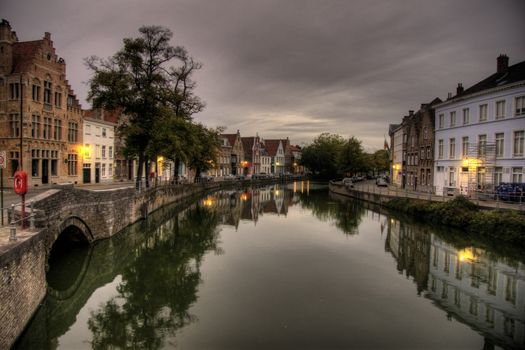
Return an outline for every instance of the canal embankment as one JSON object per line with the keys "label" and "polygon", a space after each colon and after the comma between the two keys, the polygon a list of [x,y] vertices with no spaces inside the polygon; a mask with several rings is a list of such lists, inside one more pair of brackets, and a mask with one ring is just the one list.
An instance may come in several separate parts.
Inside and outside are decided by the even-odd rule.
{"label": "canal embankment", "polygon": [[423,193],[417,193],[388,188],[379,188],[375,186],[365,185],[350,187],[336,181],[330,181],[329,188],[331,192],[380,205],[388,209],[399,212],[433,225],[442,225],[462,230],[469,237],[483,239],[514,246],[521,251],[525,250],[525,215],[523,203],[517,204],[505,203],[494,201],[472,201],[463,196],[446,197]]}
{"label": "canal embankment", "polygon": [[[220,189],[239,188],[269,184],[277,180],[211,182],[195,184],[157,186],[146,190],[138,191],[132,187],[110,188],[100,190],[77,188],[70,186],[52,189],[41,193],[31,199],[34,220],[30,228],[17,227],[15,240],[13,239],[9,226],[1,228],[0,239],[0,265],[2,281],[0,288],[0,317],[6,326],[0,328],[0,349],[8,349],[21,333],[39,306],[47,291],[46,273],[50,256],[55,243],[59,238],[70,237],[88,244],[113,236],[128,226],[145,218],[152,213],[166,206],[179,203],[187,199]],[[14,218],[19,219],[20,211],[18,206]]]}

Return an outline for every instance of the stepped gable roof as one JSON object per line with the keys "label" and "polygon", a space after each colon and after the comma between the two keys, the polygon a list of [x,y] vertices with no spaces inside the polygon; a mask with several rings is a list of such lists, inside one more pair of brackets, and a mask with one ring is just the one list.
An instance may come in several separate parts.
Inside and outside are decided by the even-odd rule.
{"label": "stepped gable roof", "polygon": [[525,81],[525,61],[524,61],[508,67],[506,71],[499,73],[495,73],[491,75],[485,79],[466,89],[462,92],[452,97],[449,101],[468,95],[490,89],[514,83],[521,81]]}
{"label": "stepped gable roof", "polygon": [[233,147],[235,143],[237,136],[237,134],[221,134],[221,136],[227,139],[229,144],[229,145]]}
{"label": "stepped gable roof", "polygon": [[13,73],[22,73],[30,70],[31,66],[39,51],[41,50],[44,40],[34,40],[36,41],[17,42],[13,44]]}
{"label": "stepped gable roof", "polygon": [[282,140],[277,139],[275,140],[265,140],[265,147],[269,155],[273,157],[276,156],[278,148],[279,148],[279,144]]}
{"label": "stepped gable roof", "polygon": [[255,137],[241,137],[243,148],[245,152],[246,153],[251,155],[251,151],[253,147],[255,141]]}

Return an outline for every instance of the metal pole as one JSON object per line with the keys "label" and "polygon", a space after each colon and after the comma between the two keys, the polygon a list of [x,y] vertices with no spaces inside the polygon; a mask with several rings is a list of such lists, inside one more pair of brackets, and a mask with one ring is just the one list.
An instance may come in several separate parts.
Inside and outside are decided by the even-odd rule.
{"label": "metal pole", "polygon": [[13,203],[11,206],[11,213],[10,232],[9,241],[12,242],[16,241],[17,239],[16,234],[15,215],[15,206]]}

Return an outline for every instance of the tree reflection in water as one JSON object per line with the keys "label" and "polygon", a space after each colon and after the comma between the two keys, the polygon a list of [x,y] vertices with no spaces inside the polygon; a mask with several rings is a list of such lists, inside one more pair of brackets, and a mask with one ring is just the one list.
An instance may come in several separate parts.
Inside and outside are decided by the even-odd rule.
{"label": "tree reflection in water", "polygon": [[344,233],[350,235],[354,235],[359,233],[358,228],[366,211],[363,205],[356,200],[348,199],[347,198],[341,199],[334,196],[330,196],[326,191],[312,191],[308,194],[304,193],[299,193],[302,207],[311,210],[313,215],[321,221],[333,221],[336,227],[340,229]]}
{"label": "tree reflection in water", "polygon": [[157,349],[163,347],[166,335],[173,335],[175,331],[194,321],[195,317],[189,313],[189,308],[197,299],[197,288],[200,282],[200,264],[205,253],[211,250],[217,250],[218,218],[216,214],[207,209],[197,205],[169,221],[155,230],[144,242],[135,248],[135,259],[122,272],[122,281],[117,288],[118,296],[112,298],[101,307],[91,313],[88,325],[93,335],[92,348],[105,349],[114,347],[126,348]]}

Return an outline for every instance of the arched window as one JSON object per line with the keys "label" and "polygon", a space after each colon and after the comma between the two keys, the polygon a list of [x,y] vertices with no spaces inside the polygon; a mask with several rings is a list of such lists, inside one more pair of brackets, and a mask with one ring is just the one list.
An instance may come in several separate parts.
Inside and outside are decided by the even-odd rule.
{"label": "arched window", "polygon": [[56,89],[55,93],[55,97],[54,102],[55,100],[55,106],[60,108],[61,106],[62,98],[62,91],[61,87],[58,86]]}
{"label": "arched window", "polygon": [[51,78],[49,75],[47,75],[44,81],[44,103],[47,104],[51,104],[51,91],[52,87]]}

